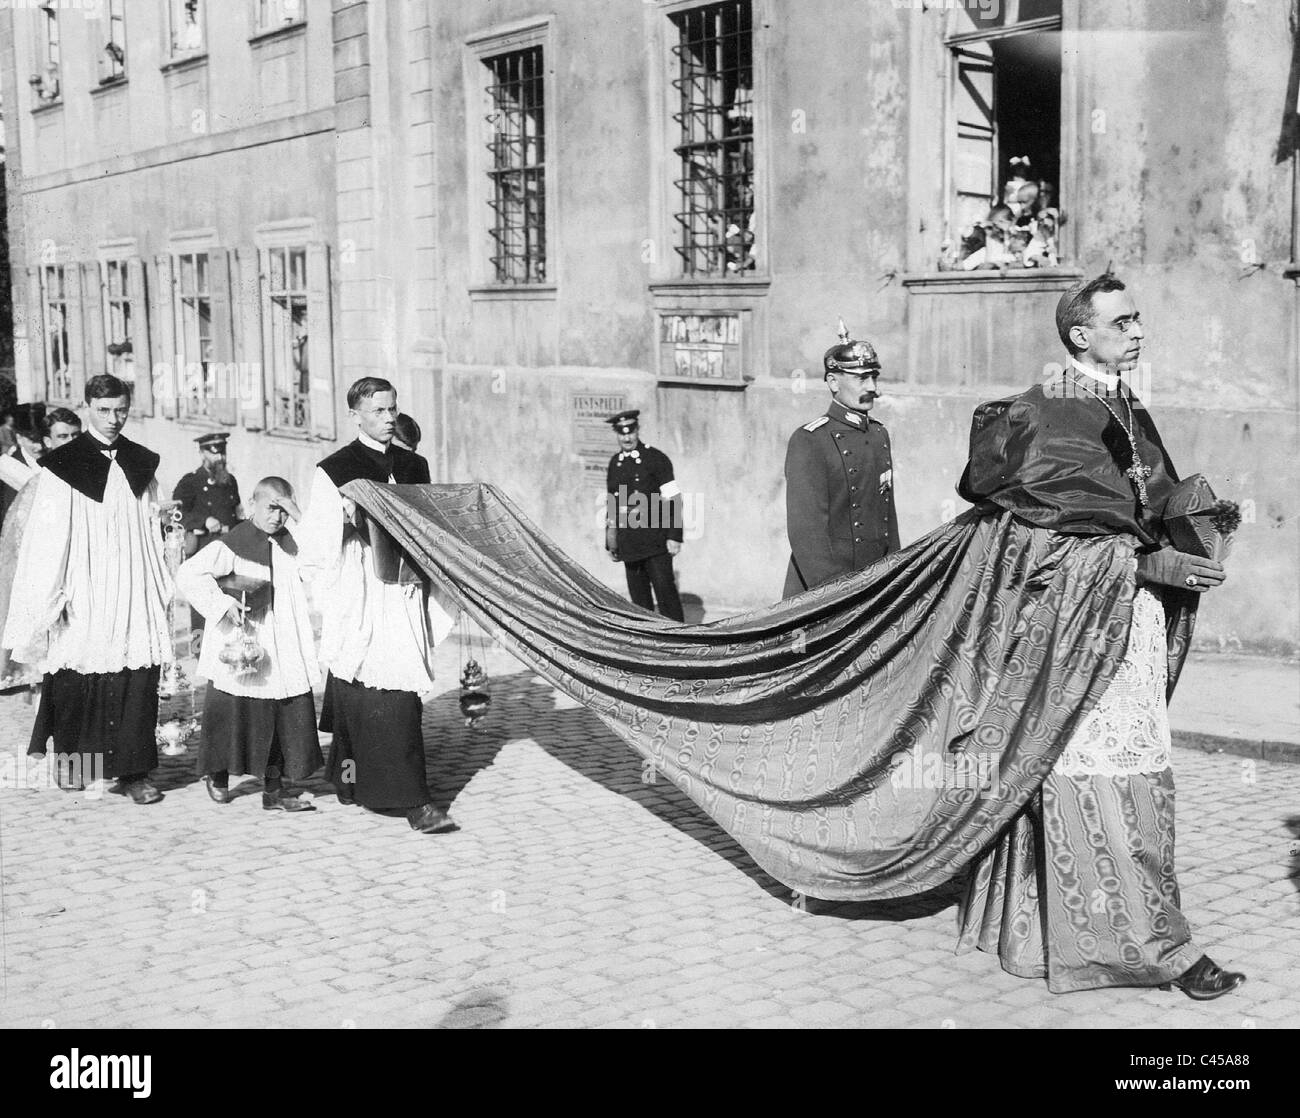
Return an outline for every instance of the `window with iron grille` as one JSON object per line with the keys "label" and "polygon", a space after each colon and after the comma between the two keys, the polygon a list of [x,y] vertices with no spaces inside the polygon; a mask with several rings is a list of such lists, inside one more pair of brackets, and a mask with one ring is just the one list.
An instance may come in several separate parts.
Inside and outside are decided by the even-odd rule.
{"label": "window with iron grille", "polygon": [[70,350],[69,311],[65,269],[62,265],[47,265],[42,269],[41,286],[45,340],[46,397],[50,400],[66,401],[72,399],[73,389],[70,365]]}
{"label": "window with iron grille", "polygon": [[99,79],[101,85],[119,81],[126,77],[126,44],[124,18],[124,0],[107,0],[101,20],[101,35],[103,39],[97,56]]}
{"label": "window with iron grille", "polygon": [[215,386],[211,381],[211,367],[213,356],[213,334],[211,293],[209,283],[209,255],[204,252],[178,254],[174,259],[176,336],[180,364],[180,385],[179,400],[181,414],[191,417],[209,416],[211,400],[216,394]]}
{"label": "window with iron grille", "polygon": [[305,245],[270,247],[263,250],[262,271],[264,286],[263,317],[264,349],[270,364],[270,388],[272,400],[271,429],[304,433],[311,428],[310,399],[310,383],[308,371],[308,300],[307,249]]}
{"label": "window with iron grille", "polygon": [[677,248],[685,276],[725,276],[751,272],[756,266],[754,187],[754,108],[752,18],[750,0],[733,0],[673,14],[679,38],[673,49],[677,72],[672,81],[679,106],[672,116],[679,129],[679,142],[674,149],[679,159],[677,224],[679,228]]}
{"label": "window with iron grille", "polygon": [[493,78],[486,90],[490,131],[488,168],[492,250],[491,259],[495,282],[502,284],[544,283],[547,279],[546,236],[544,79],[542,46],[535,46],[483,59]]}
{"label": "window with iron grille", "polygon": [[107,371],[132,386],[134,400],[135,368],[133,329],[133,306],[128,261],[124,259],[110,259],[103,263],[103,309],[107,358]]}

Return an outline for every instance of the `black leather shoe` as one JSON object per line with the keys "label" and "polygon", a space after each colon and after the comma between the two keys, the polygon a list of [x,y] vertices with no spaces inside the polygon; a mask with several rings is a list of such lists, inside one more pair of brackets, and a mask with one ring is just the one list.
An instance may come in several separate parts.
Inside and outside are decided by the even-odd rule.
{"label": "black leather shoe", "polygon": [[1212,961],[1207,955],[1203,955],[1180,977],[1162,985],[1161,989],[1179,988],[1192,999],[1204,1001],[1216,999],[1243,985],[1247,979],[1244,973],[1225,971]]}
{"label": "black leather shoe", "polygon": [[129,796],[136,805],[146,805],[160,802],[165,797],[148,780],[142,779],[124,783],[119,783],[115,790],[119,794]]}
{"label": "black leather shoe", "polygon": [[349,806],[355,806],[356,803],[355,794],[350,788],[346,790],[336,787],[337,800],[340,805]]}
{"label": "black leather shoe", "polygon": [[265,811],[303,812],[316,810],[315,805],[296,796],[263,792],[262,797],[262,806]]}
{"label": "black leather shoe", "polygon": [[204,776],[204,781],[209,797],[215,802],[219,804],[228,804],[232,797],[229,788],[216,785],[211,776]]}
{"label": "black leather shoe", "polygon": [[457,829],[457,825],[449,815],[429,803],[407,812],[408,821],[412,829],[424,834],[442,833]]}

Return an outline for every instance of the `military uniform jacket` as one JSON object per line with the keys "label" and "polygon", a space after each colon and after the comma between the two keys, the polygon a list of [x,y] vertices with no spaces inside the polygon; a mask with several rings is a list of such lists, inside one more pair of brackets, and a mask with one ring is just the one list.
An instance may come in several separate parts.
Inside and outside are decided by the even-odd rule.
{"label": "military uniform jacket", "polygon": [[206,519],[212,517],[226,528],[232,527],[240,520],[237,511],[241,500],[237,482],[232,474],[224,484],[216,481],[201,467],[182,478],[173,491],[173,499],[181,502],[182,526],[188,531],[201,535],[206,533]]}
{"label": "military uniform jacket", "polygon": [[620,451],[611,457],[607,471],[607,491],[610,495],[609,517],[616,526],[617,560],[625,562],[633,562],[667,553],[668,540],[683,541],[683,512],[680,490],[675,480],[671,460],[662,452],[638,441],[635,451],[625,453]]}
{"label": "military uniform jacket", "polygon": [[783,594],[787,598],[877,561],[900,547],[893,493],[892,455],[887,431],[881,423],[832,401],[827,414],[797,429],[789,441],[785,466],[787,529],[792,551]]}

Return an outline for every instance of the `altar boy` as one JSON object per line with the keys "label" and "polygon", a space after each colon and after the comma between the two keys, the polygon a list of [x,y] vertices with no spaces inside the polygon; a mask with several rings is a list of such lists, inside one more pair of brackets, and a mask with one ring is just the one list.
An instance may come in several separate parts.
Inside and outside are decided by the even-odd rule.
{"label": "altar boy", "polygon": [[301,518],[290,485],[279,477],[266,477],[255,486],[249,506],[250,518],[187,560],[178,571],[177,585],[206,622],[197,675],[208,680],[197,766],[212,799],[221,805],[230,802],[229,773],[264,775],[263,809],[293,812],[314,810],[314,805],[283,791],[283,776],[302,780],[324,764],[317,733],[312,689],[320,682],[306,597],[298,567],[296,542],[285,524]]}

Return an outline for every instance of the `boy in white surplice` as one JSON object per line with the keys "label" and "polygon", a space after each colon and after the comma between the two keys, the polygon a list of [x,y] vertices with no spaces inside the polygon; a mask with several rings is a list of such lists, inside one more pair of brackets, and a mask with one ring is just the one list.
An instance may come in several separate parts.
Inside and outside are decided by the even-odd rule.
{"label": "boy in white surplice", "polygon": [[287,519],[301,519],[290,485],[280,477],[266,477],[255,486],[250,504],[250,517],[184,563],[177,574],[177,586],[206,621],[197,674],[208,681],[197,767],[214,802],[229,803],[229,773],[265,776],[262,808],[289,812],[313,810],[313,804],[283,791],[283,776],[300,781],[324,764],[316,728],[313,689],[320,681],[307,602],[298,566],[296,542],[286,526]]}

